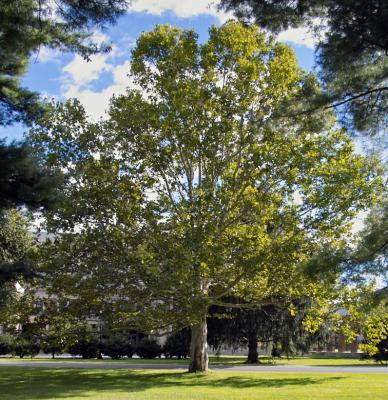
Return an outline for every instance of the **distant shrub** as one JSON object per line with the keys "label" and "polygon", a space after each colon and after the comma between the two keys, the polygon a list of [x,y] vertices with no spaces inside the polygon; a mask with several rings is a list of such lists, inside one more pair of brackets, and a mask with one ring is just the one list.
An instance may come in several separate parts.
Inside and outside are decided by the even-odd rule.
{"label": "distant shrub", "polygon": [[91,328],[88,324],[80,324],[75,326],[66,334],[66,349],[68,353],[74,356],[80,356],[85,359],[97,358],[99,354],[100,345],[100,341],[95,332]]}
{"label": "distant shrub", "polygon": [[0,338],[0,355],[4,355],[11,354],[12,350],[12,346],[14,339],[12,336],[8,335],[1,335]]}
{"label": "distant shrub", "polygon": [[378,351],[378,352],[371,357],[377,362],[384,362],[388,361],[388,336],[387,338],[383,340],[377,345]]}
{"label": "distant shrub", "polygon": [[134,353],[134,349],[129,340],[129,339],[122,335],[111,335],[111,336],[103,340],[101,350],[103,354],[108,356],[114,359],[118,359],[124,356],[132,357]]}
{"label": "distant shrub", "polygon": [[19,357],[22,358],[26,356],[33,357],[39,354],[40,348],[39,344],[33,339],[26,338],[22,336],[18,336],[13,340],[11,348],[11,354]]}
{"label": "distant shrub", "polygon": [[179,358],[179,359],[188,357],[190,349],[190,329],[184,329],[169,336],[168,337],[163,348],[163,352],[166,358],[170,358],[175,357]]}
{"label": "distant shrub", "polygon": [[99,349],[99,343],[97,339],[91,336],[87,336],[85,337],[81,337],[73,342],[67,349],[70,354],[74,356],[80,356],[85,359],[90,359],[98,357]]}
{"label": "distant shrub", "polygon": [[274,346],[273,345],[271,352],[271,356],[274,357],[281,357],[281,351],[278,347]]}
{"label": "distant shrub", "polygon": [[54,334],[46,334],[48,335],[44,335],[41,339],[41,348],[44,353],[53,355],[52,356],[52,358],[54,358],[56,354],[62,354],[65,350],[65,341],[60,337]]}
{"label": "distant shrub", "polygon": [[153,359],[157,357],[160,357],[162,353],[162,347],[154,340],[153,340],[145,338],[141,340],[136,349],[136,354],[141,358],[149,359]]}
{"label": "distant shrub", "polygon": [[132,358],[135,353],[135,349],[136,350],[133,344],[129,343],[128,344],[126,347],[126,352],[123,354],[125,355],[129,358]]}

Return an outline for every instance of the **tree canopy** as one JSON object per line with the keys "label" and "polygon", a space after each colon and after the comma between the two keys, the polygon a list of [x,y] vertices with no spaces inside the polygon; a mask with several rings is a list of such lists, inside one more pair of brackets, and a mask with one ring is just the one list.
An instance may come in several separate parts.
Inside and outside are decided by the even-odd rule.
{"label": "tree canopy", "polygon": [[317,0],[221,0],[220,7],[235,12],[238,17],[250,21],[254,20],[260,26],[276,33],[289,28],[310,27],[315,33],[317,40],[316,54],[324,89],[324,95],[317,98],[317,105],[325,106],[329,104],[337,110],[343,123],[357,130],[372,133],[385,132],[387,128],[388,90],[386,83],[388,72],[388,39],[386,25],[388,17],[388,8],[385,0]]}
{"label": "tree canopy", "polygon": [[67,174],[62,190],[65,197],[59,207],[47,213],[48,229],[57,237],[43,249],[42,262],[52,290],[58,296],[66,296],[80,313],[98,310],[144,331],[162,328],[192,326],[190,371],[207,370],[206,318],[210,305],[231,306],[223,300],[229,294],[260,305],[279,296],[291,300],[314,293],[316,297],[327,295],[336,276],[309,279],[302,266],[325,242],[337,247],[342,246],[355,213],[373,202],[382,183],[371,161],[355,153],[351,141],[342,130],[336,128],[333,116],[326,112],[324,120],[301,117],[291,122],[273,117],[285,100],[299,95],[305,79],[290,48],[269,39],[256,27],[230,22],[219,28],[211,27],[208,42],[199,45],[196,32],[163,25],[141,35],[132,54],[131,73],[137,86],[129,89],[126,94],[113,99],[108,120],[92,124],[77,101],[58,104],[32,133],[30,139],[37,149],[43,149],[49,164],[65,170]]}

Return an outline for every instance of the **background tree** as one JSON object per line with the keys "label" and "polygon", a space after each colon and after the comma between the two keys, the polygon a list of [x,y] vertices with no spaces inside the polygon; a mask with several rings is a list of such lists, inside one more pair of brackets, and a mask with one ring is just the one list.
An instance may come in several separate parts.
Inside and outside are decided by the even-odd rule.
{"label": "background tree", "polygon": [[163,350],[161,346],[155,339],[144,338],[140,340],[140,341],[136,348],[136,354],[141,358],[149,359],[153,359],[158,357],[160,358],[162,354]]}
{"label": "background tree", "polygon": [[247,363],[256,363],[259,361],[258,346],[258,342],[265,342],[269,343],[273,338],[273,334],[276,329],[275,325],[280,318],[280,314],[275,305],[269,305],[259,309],[228,309],[215,306],[211,307],[209,311],[208,324],[208,343],[215,349],[219,348],[223,345],[237,348],[240,347],[248,347]]}
{"label": "background tree", "polygon": [[162,25],[140,37],[133,52],[131,73],[140,89],[129,89],[126,95],[113,99],[109,121],[94,124],[87,121],[84,111],[77,102],[58,105],[33,133],[31,139],[37,148],[44,148],[48,161],[68,174],[63,186],[64,200],[57,209],[47,214],[48,229],[56,235],[56,241],[45,246],[41,260],[54,293],[74,300],[78,311],[88,313],[98,310],[146,331],[163,328],[191,326],[190,371],[205,371],[208,365],[206,319],[210,305],[241,307],[245,305],[224,303],[225,296],[233,295],[263,306],[269,299],[285,296],[291,301],[313,292],[325,296],[335,281],[335,275],[311,281],[300,266],[326,242],[341,247],[355,212],[373,201],[380,182],[370,161],[353,152],[353,145],[343,132],[335,128],[332,115],[327,114],[324,123],[301,117],[291,124],[270,117],[284,100],[300,93],[304,77],[297,66],[295,56],[287,46],[270,41],[255,27],[231,22],[219,28],[211,27],[208,42],[198,45],[196,33]]}
{"label": "background tree", "polygon": [[67,351],[72,355],[76,356],[80,356],[84,359],[98,358],[99,353],[101,344],[97,334],[91,328],[86,322],[79,322],[77,325],[73,326],[69,343],[67,345]]}
{"label": "background tree", "polygon": [[335,107],[344,124],[357,130],[372,133],[385,132],[387,128],[388,90],[386,83],[388,75],[388,37],[386,27],[388,16],[388,8],[385,0],[354,1],[344,0],[299,0],[295,1],[281,0],[220,0],[220,7],[228,11],[234,11],[242,20],[254,21],[260,26],[275,33],[291,28],[308,27],[315,33],[317,40],[317,63],[320,68],[320,75],[324,89],[324,96],[317,96],[317,105],[328,105]]}
{"label": "background tree", "polygon": [[351,272],[361,274],[367,272],[383,278],[388,282],[388,198],[386,192],[383,201],[372,209],[365,219],[363,228],[360,233],[356,246],[351,253],[350,261],[348,261]]}
{"label": "background tree", "polygon": [[[16,298],[21,295],[15,292],[16,281],[22,284],[33,277],[34,271],[31,259],[31,252],[34,242],[33,233],[29,232],[27,223],[28,213],[20,213],[17,208],[26,207],[30,210],[38,210],[39,208],[52,206],[58,198],[58,191],[56,190],[62,179],[62,174],[56,170],[48,168],[40,164],[39,160],[32,153],[32,149],[25,143],[16,143],[6,144],[4,140],[0,140],[0,262],[0,297],[1,307],[15,306],[17,303]],[[3,317],[9,314],[3,313]]]}
{"label": "background tree", "polygon": [[190,341],[191,337],[189,328],[184,328],[184,329],[174,332],[168,336],[165,343],[163,347],[163,352],[166,358],[171,358],[176,357],[179,359],[188,357],[190,352]]}
{"label": "background tree", "polygon": [[[276,351],[278,355],[284,354],[289,355],[308,352],[314,343],[322,342],[325,337],[324,324],[316,332],[309,332],[304,325],[305,318],[308,312],[309,301],[294,301],[291,310],[283,303],[279,300],[278,304],[271,304],[254,309],[237,309],[214,306],[210,308],[208,320],[208,339],[209,345],[216,349],[223,345],[234,347],[248,347],[247,363],[259,363],[258,343],[266,343],[269,348]],[[238,300],[231,298],[231,302]]]}
{"label": "background tree", "polygon": [[85,1],[61,0],[53,2],[46,0],[3,0],[0,5],[0,125],[7,125],[20,121],[29,124],[37,118],[43,112],[43,107],[39,99],[39,94],[28,90],[20,85],[20,79],[26,71],[31,56],[38,53],[42,46],[63,51],[75,51],[87,58],[96,52],[109,50],[107,43],[99,47],[91,41],[91,34],[94,28],[101,28],[114,22],[125,10],[128,3],[124,0],[103,0]]}
{"label": "background tree", "polygon": [[388,246],[387,238],[388,230],[388,223],[387,215],[388,213],[386,191],[384,191],[380,202],[373,207],[363,221],[363,227],[359,233],[345,246],[335,249],[331,245],[323,246],[320,252],[319,252],[306,263],[306,271],[314,275],[324,273],[329,269],[333,270],[337,269],[343,271],[342,282],[353,285],[369,279],[372,275],[380,286],[388,278],[387,252]]}
{"label": "background tree", "polygon": [[377,291],[375,295],[379,303],[377,307],[374,308],[374,312],[371,317],[367,319],[367,323],[363,325],[364,341],[362,348],[377,362],[388,362],[388,285],[386,287]]}
{"label": "background tree", "polygon": [[20,332],[13,339],[12,348],[11,346],[13,356],[17,356],[21,358],[27,357],[33,357],[39,354],[40,348],[39,343],[32,337]]}
{"label": "background tree", "polygon": [[36,244],[33,235],[29,232],[27,222],[25,218],[21,213],[14,209],[0,210],[0,311],[0,323],[8,323],[10,318],[18,315],[22,319],[14,322],[22,322],[23,316],[17,311],[19,303],[22,303],[24,308],[28,304],[28,298],[21,299],[21,292],[18,292],[15,286],[18,282],[22,286],[24,281],[32,276],[33,272],[29,260],[32,254],[36,249]]}
{"label": "background tree", "polygon": [[349,342],[356,339],[358,335],[363,335],[363,342],[358,346],[362,351],[371,356],[378,354],[380,342],[386,338],[388,333],[388,307],[387,288],[376,291],[374,287],[370,285],[369,290],[369,295],[361,294],[360,291],[354,288],[348,288],[347,302],[344,303],[346,314],[339,318],[338,322],[343,325],[344,331],[347,335]]}
{"label": "background tree", "polygon": [[85,321],[80,322],[77,318],[75,318],[67,311],[66,302],[58,300],[54,297],[51,298],[34,296],[34,311],[30,314],[34,315],[34,322],[38,331],[38,335],[42,351],[51,355],[54,360],[56,354],[61,354],[65,352],[67,348],[73,346],[80,335],[80,332],[85,325]]}
{"label": "background tree", "polygon": [[57,187],[60,183],[61,179],[61,175],[58,171],[42,166],[37,158],[32,154],[32,150],[27,143],[20,143],[14,142],[6,145],[5,140],[0,140],[0,191],[1,195],[0,204],[0,209],[24,206],[35,210],[41,207],[47,207],[55,201],[58,195]]}
{"label": "background tree", "polygon": [[[110,0],[84,1],[62,0],[53,2],[45,0],[19,0],[13,1],[5,0],[0,3],[0,125],[8,125],[19,121],[29,125],[43,114],[45,107],[39,98],[39,94],[22,87],[20,81],[27,68],[31,56],[38,53],[42,46],[63,51],[77,51],[86,58],[97,52],[110,50],[106,43],[98,47],[91,39],[92,28],[101,28],[112,23],[125,11],[127,2],[123,0]],[[35,208],[46,206],[53,200],[54,190],[60,179],[60,173],[42,168],[32,154],[26,143],[16,143],[6,144],[4,140],[0,140],[0,208],[24,205]],[[21,265],[2,265],[3,277],[5,269],[9,272],[13,269],[15,275],[28,268],[25,263]]]}
{"label": "background tree", "polygon": [[376,314],[369,317],[366,322],[362,325],[364,337],[364,342],[360,346],[363,351],[372,357],[377,361],[388,361],[388,310],[386,304],[384,308],[380,307],[381,314]]}
{"label": "background tree", "polygon": [[13,338],[11,335],[6,335],[2,334],[0,337],[0,355],[6,355],[11,354],[12,350]]}
{"label": "background tree", "polygon": [[51,354],[53,360],[56,354],[62,354],[66,349],[66,345],[67,345],[65,333],[61,331],[61,326],[50,325],[49,327],[45,329],[42,336],[41,335],[41,340],[40,345],[43,352],[47,354]]}
{"label": "background tree", "polygon": [[126,356],[131,359],[136,349],[135,344],[131,342],[126,334],[122,332],[110,332],[109,336],[105,338],[102,342],[102,346],[101,350],[103,354],[108,356],[114,359],[118,359],[122,357]]}

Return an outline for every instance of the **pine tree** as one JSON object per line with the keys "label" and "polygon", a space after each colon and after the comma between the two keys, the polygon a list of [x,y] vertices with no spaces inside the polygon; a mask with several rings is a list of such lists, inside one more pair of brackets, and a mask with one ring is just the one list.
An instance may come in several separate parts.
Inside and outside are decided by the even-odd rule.
{"label": "pine tree", "polygon": [[127,2],[123,0],[104,0],[84,1],[62,0],[53,2],[48,0],[2,0],[0,4],[0,125],[8,125],[19,121],[29,124],[40,116],[46,107],[39,101],[39,94],[22,87],[19,81],[27,69],[30,57],[39,52],[40,48],[45,47],[62,51],[76,51],[86,58],[97,52],[110,50],[108,45],[97,46],[90,38],[93,28],[101,28],[114,22],[125,10]]}
{"label": "pine tree", "polygon": [[321,71],[320,77],[324,86],[324,96],[315,97],[315,105],[309,108],[311,112],[317,107],[335,107],[343,123],[348,127],[373,134],[385,132],[387,128],[388,102],[388,88],[386,83],[388,76],[388,38],[387,31],[388,9],[386,0],[299,0],[291,2],[287,0],[221,0],[220,7],[229,11],[233,11],[244,20],[254,20],[260,26],[275,33],[291,28],[302,27],[310,27],[317,37],[317,63]]}

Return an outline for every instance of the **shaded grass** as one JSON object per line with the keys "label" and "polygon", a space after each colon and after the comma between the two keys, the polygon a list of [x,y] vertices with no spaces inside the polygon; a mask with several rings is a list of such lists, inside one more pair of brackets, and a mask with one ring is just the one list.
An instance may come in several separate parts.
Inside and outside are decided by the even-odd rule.
{"label": "shaded grass", "polygon": [[93,370],[4,367],[0,369],[0,399],[25,400],[65,399],[126,400],[231,400],[267,400],[271,399],[298,400],[316,399],[357,400],[366,399],[387,400],[388,375],[381,374],[365,375],[361,374],[279,373],[274,374],[251,372],[213,372],[206,375],[200,374],[190,374],[181,371]]}

